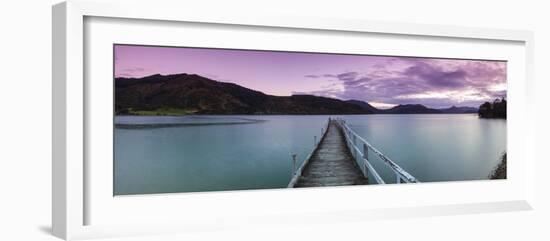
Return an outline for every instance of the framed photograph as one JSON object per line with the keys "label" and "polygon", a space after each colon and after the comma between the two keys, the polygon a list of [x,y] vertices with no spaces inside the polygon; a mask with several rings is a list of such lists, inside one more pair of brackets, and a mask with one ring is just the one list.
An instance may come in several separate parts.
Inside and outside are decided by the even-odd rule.
{"label": "framed photograph", "polygon": [[487,29],[335,19],[316,19],[285,16],[212,14],[201,8],[183,13],[177,9],[190,9],[177,2],[128,3],[121,1],[100,2],[73,0],[53,6],[53,234],[64,239],[71,239],[195,231],[242,226],[266,226],[319,221],[319,215],[329,222],[352,218],[360,220],[521,210],[531,210],[535,162],[533,130],[529,127],[533,33],[525,31]]}

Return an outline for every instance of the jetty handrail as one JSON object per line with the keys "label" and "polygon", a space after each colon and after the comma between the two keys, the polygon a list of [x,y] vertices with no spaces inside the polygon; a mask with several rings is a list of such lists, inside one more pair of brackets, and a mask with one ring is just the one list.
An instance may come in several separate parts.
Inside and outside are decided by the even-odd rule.
{"label": "jetty handrail", "polygon": [[[331,119],[329,118],[324,128],[321,128],[321,135],[319,139],[318,140],[316,136],[314,136],[314,147],[312,150],[297,169],[293,166],[292,175],[293,175],[291,179],[291,180],[287,186],[287,188],[293,188],[297,183],[299,179],[302,174],[305,167],[309,161],[312,157],[314,152],[317,150],[319,145],[323,139],[327,132]],[[293,155],[293,165],[296,161],[296,156],[298,155]]]}
{"label": "jetty handrail", "polygon": [[[383,180],[372,166],[368,160],[368,151],[369,149],[382,159],[385,164],[393,171],[396,176],[397,183],[401,183],[403,181],[407,183],[419,183],[419,181],[413,176],[407,172],[397,164],[374,147],[350,128],[343,119],[337,119],[336,121],[341,127],[344,132],[346,142],[352,153],[355,152],[354,156],[365,176],[367,175],[367,168],[371,173],[372,175],[379,184],[386,184]],[[363,152],[356,143],[358,141],[363,144]],[[359,159],[363,161],[365,165],[360,165],[363,163],[359,163]]]}

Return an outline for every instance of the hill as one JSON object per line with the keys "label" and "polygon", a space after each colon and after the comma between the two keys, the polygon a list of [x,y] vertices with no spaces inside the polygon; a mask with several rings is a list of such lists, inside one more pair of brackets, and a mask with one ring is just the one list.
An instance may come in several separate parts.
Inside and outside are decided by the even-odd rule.
{"label": "hill", "polygon": [[346,102],[348,103],[357,105],[364,109],[369,111],[375,114],[379,113],[382,111],[371,105],[367,102],[358,100],[347,100]]}
{"label": "hill", "polygon": [[450,113],[454,114],[469,113],[477,113],[478,109],[470,107],[452,107],[444,109],[434,109],[418,104],[411,104],[399,105],[389,109],[378,109],[367,102],[356,100],[341,100],[332,98],[309,95],[273,96],[232,83],[221,82],[193,74],[185,74],[163,75],[158,74],[140,78],[115,78],[115,115],[174,115],[197,114],[218,114],[222,115],[249,114],[288,114],[292,115],[325,114],[431,114]]}
{"label": "hill", "polygon": [[355,100],[349,100],[345,102],[356,104],[360,106],[365,109],[369,110],[376,114],[459,114],[474,113],[478,113],[478,109],[473,107],[458,107],[454,106],[447,108],[437,109],[429,108],[423,105],[417,104],[412,104],[398,105],[389,109],[378,109],[367,102],[363,101]]}
{"label": "hill", "polygon": [[390,114],[439,114],[444,113],[440,110],[434,109],[432,109],[420,104],[406,104],[404,105],[399,105],[389,109],[381,111],[383,112],[381,113]]}
{"label": "hill", "polygon": [[373,112],[351,103],[336,99],[309,95],[277,96],[269,95],[231,83],[219,82],[194,74],[177,74],[173,75],[154,75],[141,78],[115,78],[115,114],[120,115],[128,114],[141,115],[170,115],[193,114],[372,114]]}
{"label": "hill", "polygon": [[478,113],[478,109],[473,107],[459,107],[453,106],[449,108],[437,109],[444,113],[452,114],[456,114],[473,113]]}

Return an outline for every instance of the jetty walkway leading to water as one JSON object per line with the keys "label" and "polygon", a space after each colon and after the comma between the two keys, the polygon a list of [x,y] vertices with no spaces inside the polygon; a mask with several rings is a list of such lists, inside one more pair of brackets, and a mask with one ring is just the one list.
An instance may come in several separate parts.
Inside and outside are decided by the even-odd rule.
{"label": "jetty walkway leading to water", "polygon": [[322,135],[318,142],[316,136],[314,149],[307,157],[297,169],[296,166],[296,155],[293,156],[293,174],[290,182],[288,188],[301,187],[336,186],[349,185],[382,184],[386,183],[374,168],[369,160],[374,157],[378,158],[395,173],[395,183],[414,183],[419,181],[371,145],[364,139],[355,133],[347,124],[345,120],[341,119],[331,119],[329,118],[326,125],[322,130]]}

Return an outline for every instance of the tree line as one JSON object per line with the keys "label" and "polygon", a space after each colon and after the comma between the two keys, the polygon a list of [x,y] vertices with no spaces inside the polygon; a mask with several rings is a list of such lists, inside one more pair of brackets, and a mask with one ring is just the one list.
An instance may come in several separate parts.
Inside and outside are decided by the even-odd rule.
{"label": "tree line", "polygon": [[507,106],[506,108],[507,103],[505,99],[504,98],[500,99],[496,98],[492,103],[488,102],[483,103],[479,108],[478,113],[480,118],[501,118],[506,119],[507,115]]}

